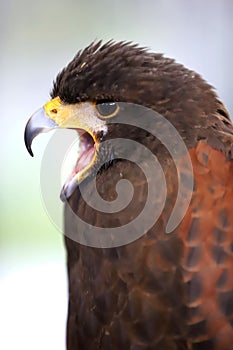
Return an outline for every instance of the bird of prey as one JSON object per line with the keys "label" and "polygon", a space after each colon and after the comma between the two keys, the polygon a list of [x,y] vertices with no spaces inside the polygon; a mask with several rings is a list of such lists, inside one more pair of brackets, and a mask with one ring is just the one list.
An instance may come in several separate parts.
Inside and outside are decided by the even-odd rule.
{"label": "bird of prey", "polygon": [[[76,129],[80,140],[80,151],[73,171],[64,185],[61,196],[65,202],[64,233],[67,256],[69,291],[69,301],[67,327],[67,350],[84,349],[171,350],[233,350],[233,184],[233,127],[228,113],[212,87],[199,75],[161,54],[154,53],[133,43],[111,41],[106,43],[95,42],[77,53],[73,59],[58,75],[54,83],[50,100],[30,118],[25,130],[25,143],[30,154],[32,141],[39,133],[60,127]],[[166,228],[178,196],[179,186],[183,187],[183,195],[190,193],[190,201],[178,225],[168,233]],[[153,112],[173,126],[186,148],[186,153],[176,152],[177,144],[169,131],[166,136],[167,142],[173,142],[173,157],[161,139],[163,132],[160,126],[161,118],[153,119]],[[146,228],[153,214],[152,209],[140,225],[134,223],[144,208],[151,190],[152,207],[157,208],[164,200],[164,205],[155,222]],[[117,200],[118,195],[129,202],[124,208],[120,207],[116,212],[98,210],[98,202],[111,203]],[[105,228],[104,235],[112,237],[112,246],[100,245],[93,246],[91,239],[98,241],[98,228]],[[80,219],[91,227],[86,244],[79,242]],[[142,145],[155,156],[151,158],[145,153],[133,147],[126,148],[124,141],[113,143],[117,139],[130,141]],[[159,172],[152,170],[154,157],[160,163],[166,186],[165,200]],[[117,183],[123,180],[134,189],[129,200],[129,191],[117,193]],[[126,226],[124,237],[127,244],[115,244],[114,239],[118,240],[117,231]],[[99,195],[92,206],[87,199],[91,200],[97,191]],[[134,235],[134,230],[139,234],[136,239],[126,240]],[[141,125],[148,118],[149,123],[144,129]],[[191,167],[186,166],[188,157],[191,162]],[[133,115],[139,124],[132,122]],[[193,176],[193,187],[189,181]],[[178,211],[183,209],[181,201]],[[150,171],[147,176],[143,169]]]}

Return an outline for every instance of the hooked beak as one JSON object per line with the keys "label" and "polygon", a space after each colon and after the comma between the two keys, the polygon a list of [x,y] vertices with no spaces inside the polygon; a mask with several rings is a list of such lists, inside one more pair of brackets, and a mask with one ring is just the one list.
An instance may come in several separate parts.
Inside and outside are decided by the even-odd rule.
{"label": "hooked beak", "polygon": [[44,107],[42,107],[31,116],[26,125],[24,136],[24,139],[26,147],[29,153],[32,157],[34,156],[31,148],[32,142],[35,137],[41,133],[44,133],[58,127],[57,123],[53,120],[48,117],[45,112]]}
{"label": "hooked beak", "polygon": [[31,147],[33,139],[38,135],[56,128],[61,128],[76,129],[80,140],[79,153],[75,162],[73,170],[64,185],[61,194],[61,199],[64,201],[70,197],[76,188],[85,178],[91,174],[93,165],[97,162],[97,153],[99,145],[99,141],[96,135],[100,132],[105,133],[107,129],[106,122],[100,119],[97,112],[95,104],[91,102],[82,102],[74,104],[67,104],[61,101],[59,97],[57,97],[48,102],[31,117],[26,125],[24,137],[26,148],[32,157],[33,153]]}

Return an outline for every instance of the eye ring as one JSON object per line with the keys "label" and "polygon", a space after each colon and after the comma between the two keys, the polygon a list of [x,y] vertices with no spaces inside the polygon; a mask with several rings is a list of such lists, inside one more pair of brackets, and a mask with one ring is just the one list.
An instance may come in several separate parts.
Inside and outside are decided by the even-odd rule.
{"label": "eye ring", "polygon": [[96,104],[96,108],[100,116],[100,117],[105,118],[109,118],[114,116],[118,113],[119,109],[119,105],[116,102],[112,101],[105,101],[101,100],[103,101],[97,101]]}

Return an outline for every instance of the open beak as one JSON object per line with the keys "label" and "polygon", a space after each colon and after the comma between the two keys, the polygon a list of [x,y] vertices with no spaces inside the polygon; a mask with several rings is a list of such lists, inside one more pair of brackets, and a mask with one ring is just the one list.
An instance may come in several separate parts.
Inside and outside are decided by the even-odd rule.
{"label": "open beak", "polygon": [[95,135],[99,132],[106,133],[106,125],[104,121],[99,118],[96,109],[95,104],[91,102],[85,102],[74,104],[65,104],[57,97],[47,103],[30,118],[26,125],[24,137],[26,147],[31,156],[34,156],[31,147],[34,138],[41,133],[49,131],[58,128],[68,128],[77,130],[80,140],[80,146],[79,153],[72,172],[65,183],[61,192],[61,199],[64,201],[70,197],[79,183],[89,176],[92,170],[92,166],[96,163],[97,152],[99,143]]}

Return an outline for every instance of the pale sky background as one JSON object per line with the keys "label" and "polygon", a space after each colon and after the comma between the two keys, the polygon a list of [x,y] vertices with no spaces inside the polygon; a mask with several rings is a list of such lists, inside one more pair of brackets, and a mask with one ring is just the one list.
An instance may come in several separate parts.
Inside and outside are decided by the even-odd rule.
{"label": "pale sky background", "polygon": [[0,348],[6,350],[65,349],[66,289],[65,252],[61,235],[52,224],[45,211],[41,200],[40,185],[40,168],[43,151],[50,136],[46,135],[37,139],[33,146],[35,157],[31,158],[24,147],[23,134],[26,122],[31,114],[48,100],[52,82],[59,70],[73,57],[77,50],[84,47],[95,39],[131,40],[158,52],[162,52],[200,73],[208,82],[212,84],[230,112],[233,117],[232,57],[233,53],[233,0],[155,0],[94,1],[82,0],[42,0],[34,2],[27,0],[2,0],[0,4],[0,51],[0,93],[2,117],[1,150],[1,205],[0,296],[0,323],[1,329]]}

